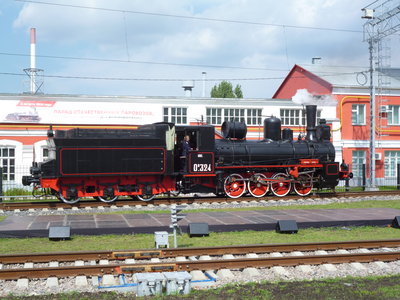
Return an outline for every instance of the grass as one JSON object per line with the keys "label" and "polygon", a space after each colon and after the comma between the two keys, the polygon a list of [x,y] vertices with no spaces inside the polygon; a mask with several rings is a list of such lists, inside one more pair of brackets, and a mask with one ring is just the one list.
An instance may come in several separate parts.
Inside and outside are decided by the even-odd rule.
{"label": "grass", "polygon": [[[210,233],[210,236],[201,238],[190,238],[185,234],[178,236],[178,243],[179,247],[201,247],[245,244],[284,243],[319,242],[328,241],[366,240],[375,239],[395,239],[400,238],[400,230],[388,227],[378,227],[366,226],[364,227],[317,228],[302,229],[296,234],[280,234],[273,231],[251,231]],[[0,238],[0,254],[7,254],[16,253],[16,248],[21,253],[46,252],[111,250],[132,249],[154,248],[154,235],[150,234],[139,234],[135,235],[113,235],[91,236],[73,236],[71,240],[61,241],[51,241],[47,238],[31,238],[27,239],[5,238]],[[170,245],[172,245],[172,238],[170,238]]]}
{"label": "grass", "polygon": [[[254,300],[258,299],[262,300],[287,299],[305,300],[314,299],[335,299],[348,300],[375,299],[386,300],[399,299],[400,291],[400,275],[393,275],[391,276],[372,276],[361,278],[355,278],[351,277],[309,281],[252,282],[244,284],[230,284],[219,288],[203,290],[192,290],[191,294],[179,296],[173,295],[163,295],[152,297],[145,297],[145,299],[161,300],[189,299],[208,300],[241,300],[245,299]],[[81,292],[83,293],[73,292],[72,293],[54,294],[35,296],[8,296],[1,299],[14,300],[92,300],[105,300],[118,299],[122,300],[135,299],[144,299],[137,297],[132,293],[99,292],[95,293]]]}

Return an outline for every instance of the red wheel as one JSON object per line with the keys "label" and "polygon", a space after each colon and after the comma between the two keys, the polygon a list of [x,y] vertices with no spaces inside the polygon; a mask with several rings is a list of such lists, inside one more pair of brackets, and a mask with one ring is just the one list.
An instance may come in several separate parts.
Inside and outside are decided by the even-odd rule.
{"label": "red wheel", "polygon": [[252,196],[257,197],[262,197],[266,195],[266,194],[269,190],[269,184],[264,180],[268,177],[261,173],[257,173],[252,176],[252,177],[248,183],[248,190]]}
{"label": "red wheel", "polygon": [[246,190],[246,186],[245,181],[244,181],[242,176],[238,174],[232,174],[228,176],[227,176],[224,182],[224,190],[227,196],[231,197],[232,198],[238,198],[243,195],[243,194]]}
{"label": "red wheel", "polygon": [[290,192],[291,188],[291,183],[288,175],[283,173],[276,173],[273,177],[274,181],[272,181],[271,185],[271,189],[275,196],[281,197],[285,196]]}
{"label": "red wheel", "polygon": [[301,196],[305,196],[311,193],[311,192],[313,188],[312,176],[309,174],[301,174],[297,179],[297,180],[294,185],[294,189],[297,194]]}

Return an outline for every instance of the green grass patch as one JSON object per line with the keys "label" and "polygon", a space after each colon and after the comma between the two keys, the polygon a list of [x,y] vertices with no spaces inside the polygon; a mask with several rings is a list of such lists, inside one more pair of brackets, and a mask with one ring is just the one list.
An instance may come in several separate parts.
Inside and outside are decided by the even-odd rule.
{"label": "green grass patch", "polygon": [[[305,229],[300,229],[297,234],[280,234],[273,231],[257,231],[223,232],[219,233],[211,232],[209,237],[197,238],[191,238],[186,234],[178,235],[178,243],[179,247],[201,247],[230,245],[249,244],[293,243],[333,241],[361,240],[380,239],[393,239],[400,238],[400,230],[388,227],[378,227],[366,226],[364,227],[313,228]],[[72,240],[62,241],[51,241],[47,238],[30,238],[26,239],[8,238],[0,238],[0,254],[6,254],[15,253],[17,248],[18,253],[47,252],[72,251],[116,250],[129,249],[142,249],[154,247],[154,235],[150,234],[139,234],[135,235],[113,235],[91,236],[72,236]],[[170,245],[173,245],[172,238],[170,238]]]}
{"label": "green grass patch", "polygon": [[[400,291],[400,275],[394,275],[390,276],[379,276],[359,278],[348,277],[343,278],[309,281],[252,282],[245,284],[230,284],[218,288],[202,290],[194,290],[188,295],[163,295],[152,297],[145,297],[145,299],[163,300],[188,299],[207,300],[242,300],[246,299],[253,300],[271,300],[275,299],[284,300],[336,299],[347,300],[358,300],[373,299],[388,300],[399,299]],[[105,300],[118,299],[122,300],[135,299],[144,299],[137,297],[132,293],[99,292],[95,293],[83,292],[71,292],[73,293],[53,294],[34,296],[9,296],[1,299],[14,300],[85,300],[100,299]]]}

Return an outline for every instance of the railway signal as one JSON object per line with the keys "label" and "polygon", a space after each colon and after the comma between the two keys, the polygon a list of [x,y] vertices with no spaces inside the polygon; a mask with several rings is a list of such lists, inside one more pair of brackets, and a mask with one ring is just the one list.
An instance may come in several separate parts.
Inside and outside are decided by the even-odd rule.
{"label": "railway signal", "polygon": [[186,217],[186,215],[184,214],[180,214],[181,211],[187,207],[184,205],[180,205],[172,204],[171,207],[171,223],[170,228],[174,229],[173,230],[174,243],[174,247],[177,248],[177,228],[179,228],[178,222]]}

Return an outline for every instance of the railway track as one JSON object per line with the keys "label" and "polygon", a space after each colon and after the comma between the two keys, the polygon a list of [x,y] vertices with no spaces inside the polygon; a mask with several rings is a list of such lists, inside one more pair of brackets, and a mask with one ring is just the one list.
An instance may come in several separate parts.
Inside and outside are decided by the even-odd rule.
{"label": "railway track", "polygon": [[121,200],[111,203],[107,203],[91,200],[84,200],[72,205],[56,201],[26,202],[12,202],[6,201],[0,202],[0,210],[7,211],[21,210],[38,209],[47,209],[51,210],[62,209],[78,209],[93,208],[118,207],[118,208],[135,206],[148,207],[176,204],[191,204],[196,203],[200,204],[205,203],[219,203],[223,202],[230,203],[234,203],[246,201],[257,201],[255,202],[264,201],[294,200],[301,199],[323,199],[350,197],[392,196],[400,195],[400,191],[381,191],[377,192],[348,192],[326,193],[321,193],[302,198],[298,196],[289,196],[283,197],[269,196],[260,198],[248,197],[243,197],[235,199],[223,197],[179,197],[157,198],[150,201],[126,200]]}
{"label": "railway track", "polygon": [[[157,249],[110,251],[64,253],[48,253],[1,255],[0,260],[1,267],[0,272],[0,280],[12,280],[24,278],[30,279],[56,277],[79,276],[96,276],[129,274],[145,272],[199,271],[227,269],[264,268],[284,266],[312,265],[329,264],[381,262],[396,261],[400,260],[400,239],[394,240],[360,241],[336,242],[291,244],[252,245],[229,246],[225,247],[191,248]],[[83,263],[83,261],[91,261],[90,265]],[[351,251],[355,249],[360,249],[365,251]],[[74,261],[75,265],[65,263]],[[44,262],[49,264],[43,267]],[[288,253],[283,256],[281,252]],[[77,265],[76,261],[82,262]],[[20,266],[25,263],[25,267]],[[34,267],[35,262],[38,266]]]}

